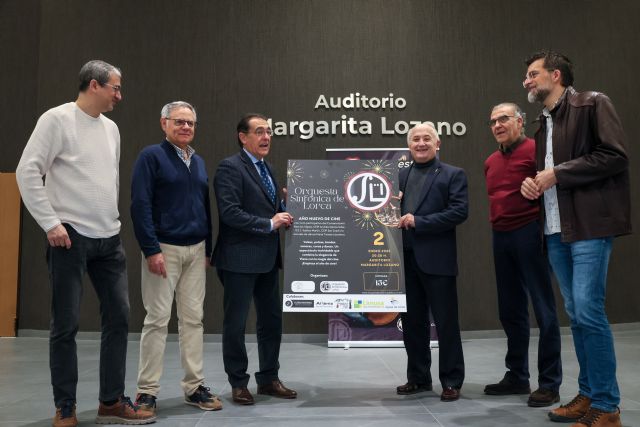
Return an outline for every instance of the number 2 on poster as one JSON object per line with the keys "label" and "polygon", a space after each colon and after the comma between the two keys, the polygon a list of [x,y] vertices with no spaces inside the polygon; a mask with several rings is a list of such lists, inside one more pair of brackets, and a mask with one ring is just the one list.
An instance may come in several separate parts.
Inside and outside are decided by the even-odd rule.
{"label": "number 2 on poster", "polygon": [[384,234],[381,232],[375,232],[373,235],[375,238],[373,242],[373,245],[376,246],[384,246],[385,244],[383,238],[384,240]]}

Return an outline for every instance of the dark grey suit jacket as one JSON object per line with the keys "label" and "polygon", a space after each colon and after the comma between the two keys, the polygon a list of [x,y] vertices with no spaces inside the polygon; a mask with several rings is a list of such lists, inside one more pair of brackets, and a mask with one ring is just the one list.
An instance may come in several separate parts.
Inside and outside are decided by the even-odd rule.
{"label": "dark grey suit jacket", "polygon": [[[272,202],[261,180],[260,176],[248,155],[243,150],[221,161],[217,169],[214,180],[214,186],[219,218],[219,231],[211,262],[219,269],[242,273],[265,273],[271,271],[276,265],[281,269],[282,263],[280,252],[278,230],[270,231],[270,219],[278,212],[283,210],[279,201]],[[270,166],[265,163],[277,190],[278,186]]]}

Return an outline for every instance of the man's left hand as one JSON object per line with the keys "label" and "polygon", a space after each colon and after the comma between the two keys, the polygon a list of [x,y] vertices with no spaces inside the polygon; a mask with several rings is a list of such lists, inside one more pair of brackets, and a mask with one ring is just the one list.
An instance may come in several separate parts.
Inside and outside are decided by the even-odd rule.
{"label": "man's left hand", "polygon": [[405,228],[403,229],[415,228],[415,220],[414,215],[409,213],[401,217],[398,226],[398,228]]}
{"label": "man's left hand", "polygon": [[557,181],[553,167],[542,171],[539,171],[534,179],[535,182],[538,186],[540,193],[542,193],[553,186],[556,185]]}

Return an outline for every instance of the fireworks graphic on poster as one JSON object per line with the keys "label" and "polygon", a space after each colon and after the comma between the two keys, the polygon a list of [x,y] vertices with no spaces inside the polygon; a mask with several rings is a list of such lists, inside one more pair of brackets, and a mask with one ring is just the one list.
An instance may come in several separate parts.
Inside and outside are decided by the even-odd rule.
{"label": "fireworks graphic on poster", "polygon": [[354,215],[353,218],[356,225],[365,230],[373,229],[376,227],[377,221],[373,212],[366,212],[354,211]]}
{"label": "fireworks graphic on poster", "polygon": [[358,172],[354,171],[349,171],[344,174],[343,179],[345,183],[349,181],[351,177],[355,175]]}
{"label": "fireworks graphic on poster", "polygon": [[384,160],[369,160],[364,163],[365,167],[373,172],[384,175],[388,178],[390,178],[393,170],[393,166],[391,162]]}
{"label": "fireworks graphic on poster", "polygon": [[292,184],[296,184],[302,180],[304,171],[303,168],[294,161],[289,163],[287,171],[287,177],[288,181]]}

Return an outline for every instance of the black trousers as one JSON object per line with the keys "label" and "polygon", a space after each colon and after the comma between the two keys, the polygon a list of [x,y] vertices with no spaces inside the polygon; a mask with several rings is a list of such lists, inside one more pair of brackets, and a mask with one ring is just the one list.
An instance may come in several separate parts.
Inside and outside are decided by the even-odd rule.
{"label": "black trousers", "polygon": [[224,312],[222,346],[224,367],[231,387],[246,387],[251,376],[247,374],[248,360],[245,342],[245,335],[246,323],[252,298],[256,309],[257,320],[256,325],[259,359],[259,371],[255,373],[257,385],[269,384],[272,380],[278,379],[279,363],[279,355],[282,332],[282,316],[278,269],[275,265],[269,273],[239,273],[218,269],[218,275],[224,287],[224,295],[223,300]]}
{"label": "black trousers", "polygon": [[462,388],[465,374],[464,361],[458,317],[458,308],[456,284],[456,276],[448,276],[430,275],[421,271],[416,262],[414,252],[405,250],[404,254],[407,307],[407,312],[402,314],[403,337],[408,360],[407,369],[407,376],[408,382],[421,384],[432,384],[430,369],[431,365],[429,309],[431,309],[438,335],[439,347],[439,377],[442,387]]}
{"label": "black trousers", "polygon": [[537,363],[539,375],[538,380],[539,387],[558,391],[562,378],[561,355],[561,342],[555,300],[550,277],[550,267],[543,253],[538,223],[535,221],[516,230],[505,232],[493,231],[493,246],[500,320],[507,337],[507,351],[505,362],[511,382],[525,385],[529,384],[529,362],[528,358],[529,348],[530,326],[528,303],[529,295],[540,332]]}

